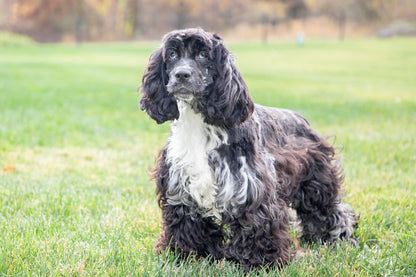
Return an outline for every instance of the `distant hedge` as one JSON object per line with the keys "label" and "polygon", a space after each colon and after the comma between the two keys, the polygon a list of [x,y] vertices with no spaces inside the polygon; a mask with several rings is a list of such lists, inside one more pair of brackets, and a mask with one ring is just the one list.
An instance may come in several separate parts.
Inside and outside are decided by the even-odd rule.
{"label": "distant hedge", "polygon": [[34,40],[29,37],[23,35],[2,31],[0,31],[0,46],[4,46],[13,47],[32,45],[36,43]]}

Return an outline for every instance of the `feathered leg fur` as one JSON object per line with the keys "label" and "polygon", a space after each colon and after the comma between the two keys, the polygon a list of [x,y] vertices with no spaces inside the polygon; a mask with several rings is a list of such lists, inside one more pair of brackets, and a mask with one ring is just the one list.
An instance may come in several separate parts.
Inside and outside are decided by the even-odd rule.
{"label": "feathered leg fur", "polygon": [[291,239],[288,229],[288,212],[285,203],[279,201],[271,205],[262,205],[257,209],[253,209],[248,211],[240,218],[230,224],[230,228],[231,238],[225,251],[225,255],[228,259],[236,261],[242,265],[247,270],[260,266],[269,265],[276,263],[280,265],[285,265],[290,261],[291,255],[291,251],[290,247]]}
{"label": "feathered leg fur", "polygon": [[193,216],[190,215],[189,207],[183,205],[175,206],[168,205],[162,210],[163,222],[163,228],[162,233],[156,245],[157,250],[162,251],[166,249],[169,249],[173,251],[178,251],[182,254],[189,254],[193,253],[204,258],[209,255],[216,259],[220,259],[224,256],[222,254],[224,233],[221,227],[214,222],[212,218],[204,218],[196,214]]}
{"label": "feathered leg fur", "polygon": [[308,149],[308,166],[309,170],[299,182],[299,187],[294,196],[293,205],[297,212],[298,217],[301,221],[302,233],[302,238],[308,241],[332,242],[340,238],[351,239],[356,228],[358,220],[353,211],[345,204],[341,203],[341,187],[343,180],[342,171],[338,165],[338,161],[334,158],[334,147],[320,136],[316,135],[311,137],[318,143],[316,147]]}

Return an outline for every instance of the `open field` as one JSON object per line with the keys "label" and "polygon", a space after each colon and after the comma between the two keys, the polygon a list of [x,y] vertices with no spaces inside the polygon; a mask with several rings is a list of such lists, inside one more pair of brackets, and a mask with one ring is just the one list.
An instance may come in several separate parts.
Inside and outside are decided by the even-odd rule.
{"label": "open field", "polygon": [[[43,275],[88,276],[92,275],[203,276],[245,276],[245,272],[233,264],[224,261],[216,263],[192,258],[179,263],[174,255],[154,255],[152,248],[160,229],[160,213],[155,200],[155,189],[148,176],[148,172],[169,131],[169,124],[158,125],[139,110],[137,88],[149,55],[157,47],[157,43],[96,44],[76,46],[54,45],[7,47],[0,48],[0,276]],[[300,244],[304,255],[282,270],[254,271],[248,275],[317,276],[416,276],[416,39],[368,40],[344,41],[310,41],[302,49],[285,42],[265,45],[253,43],[227,45],[238,58],[237,63],[244,76],[253,99],[260,104],[294,109],[307,117],[313,127],[323,134],[334,135],[344,161],[346,180],[345,201],[353,206],[361,218],[358,233],[358,246],[342,243],[330,246]]]}

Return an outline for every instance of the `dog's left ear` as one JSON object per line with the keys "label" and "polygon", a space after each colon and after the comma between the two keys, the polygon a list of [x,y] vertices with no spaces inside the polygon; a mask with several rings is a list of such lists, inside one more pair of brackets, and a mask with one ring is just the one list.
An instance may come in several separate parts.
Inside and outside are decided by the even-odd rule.
{"label": "dog's left ear", "polygon": [[142,83],[140,91],[143,95],[142,99],[140,101],[140,106],[141,110],[145,110],[149,115],[152,118],[159,124],[169,120],[177,119],[179,117],[179,113],[176,101],[173,96],[168,93],[166,89],[166,82],[169,80],[166,72],[162,54],[162,47],[154,52],[150,55],[149,61],[142,79]]}
{"label": "dog's left ear", "polygon": [[250,97],[245,83],[240,73],[235,64],[232,56],[226,47],[221,42],[220,37],[214,36],[217,40],[214,49],[214,54],[216,59],[217,75],[214,82],[214,88],[207,97],[206,107],[204,107],[203,111],[206,123],[229,128],[233,128],[244,122],[252,113],[254,109],[254,104]]}

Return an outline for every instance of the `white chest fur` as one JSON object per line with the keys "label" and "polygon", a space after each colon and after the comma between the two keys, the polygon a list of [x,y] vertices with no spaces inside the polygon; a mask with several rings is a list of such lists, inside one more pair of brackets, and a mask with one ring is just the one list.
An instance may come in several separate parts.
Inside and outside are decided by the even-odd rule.
{"label": "white chest fur", "polygon": [[208,158],[210,153],[227,141],[227,136],[225,132],[219,128],[204,123],[202,115],[197,113],[186,103],[179,101],[178,106],[180,113],[180,117],[171,124],[172,132],[169,141],[167,151],[167,158],[171,165],[168,192],[168,201],[172,204],[184,203],[189,205],[189,196],[197,203],[199,207],[209,211],[213,216],[215,213],[215,201],[218,190],[217,184],[213,173],[209,165]]}

